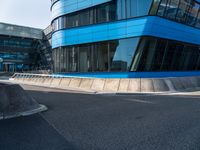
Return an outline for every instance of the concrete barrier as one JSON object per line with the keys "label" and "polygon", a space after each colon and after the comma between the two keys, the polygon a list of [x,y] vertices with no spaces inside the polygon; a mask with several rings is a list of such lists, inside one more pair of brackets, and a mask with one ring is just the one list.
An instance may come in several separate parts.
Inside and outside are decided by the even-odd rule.
{"label": "concrete barrier", "polygon": [[29,83],[26,84],[36,85],[36,82],[38,78],[38,77],[34,75],[30,77]]}
{"label": "concrete barrier", "polygon": [[200,87],[200,85],[198,85],[198,78],[194,77],[195,78],[189,78],[190,81],[193,87],[197,88]]}
{"label": "concrete barrier", "polygon": [[130,79],[120,79],[119,88],[118,87],[118,92],[127,92],[128,91]]}
{"label": "concrete barrier", "polygon": [[30,75],[27,80],[27,83],[31,83],[33,76],[34,75]]}
{"label": "concrete barrier", "polygon": [[105,83],[105,79],[96,79],[96,77],[93,81],[91,89],[94,90],[99,91],[103,91]]}
{"label": "concrete barrier", "polygon": [[195,78],[197,82],[197,86],[200,87],[200,77],[197,77]]}
{"label": "concrete barrier", "polygon": [[72,78],[61,78],[60,84],[59,87],[64,89],[68,87],[69,87],[69,86],[71,79]]}
{"label": "concrete barrier", "polygon": [[19,77],[18,75],[18,80],[19,82],[23,82],[24,78],[23,76],[25,75],[20,75]]}
{"label": "concrete barrier", "polygon": [[198,82],[195,83],[197,83],[197,87],[200,87],[200,77],[197,77],[194,79]]}
{"label": "concrete barrier", "polygon": [[152,79],[153,82],[154,92],[165,92],[170,90],[165,81],[166,80],[160,79]]}
{"label": "concrete barrier", "polygon": [[45,77],[43,76],[39,76],[36,82],[36,85],[39,86],[43,86],[43,81],[44,83]]}
{"label": "concrete barrier", "polygon": [[173,92],[187,90],[195,89],[199,89],[200,87],[200,78],[199,76],[195,77],[187,77],[165,78],[149,78],[151,79],[143,78],[120,79],[116,79],[94,78],[75,78],[69,77],[69,78],[57,76],[32,74],[16,74],[14,75],[13,76],[13,81],[19,83],[23,83],[37,85],[42,86],[55,87],[63,89],[76,89],[85,90],[93,92],[95,91],[98,92],[117,92],[121,93],[125,92],[133,92],[131,93],[138,92],[169,92],[169,91]]}
{"label": "concrete barrier", "polygon": [[92,88],[92,85],[94,81],[94,79],[90,79],[87,78],[83,79],[82,79],[80,84],[80,88],[83,89],[84,89],[88,90]]}
{"label": "concrete barrier", "polygon": [[17,82],[19,78],[19,75],[17,74],[15,74],[9,79],[14,81]]}
{"label": "concrete barrier", "polygon": [[6,119],[21,116],[25,116],[40,112],[48,109],[43,105],[40,105],[31,97],[18,85],[14,84],[4,84],[0,83],[0,105],[0,119]]}
{"label": "concrete barrier", "polygon": [[154,89],[153,80],[151,79],[141,79],[141,92],[154,92],[155,90]]}
{"label": "concrete barrier", "polygon": [[29,79],[32,77],[29,75],[25,75],[23,78],[23,82],[25,83],[29,83]]}
{"label": "concrete barrier", "polygon": [[36,85],[40,83],[42,76],[35,76],[34,84]]}
{"label": "concrete barrier", "polygon": [[54,79],[50,77],[46,77],[43,82],[43,85],[46,86],[51,86],[51,84],[53,80]]}
{"label": "concrete barrier", "polygon": [[171,81],[176,91],[179,91],[184,90],[184,86],[181,79],[179,78],[170,78]]}
{"label": "concrete barrier", "polygon": [[130,79],[127,92],[141,92],[141,80],[139,79]]}
{"label": "concrete barrier", "polygon": [[176,90],[172,82],[168,77],[167,79],[163,79],[169,89],[169,91],[173,92],[177,91]]}
{"label": "concrete barrier", "polygon": [[83,79],[79,78],[72,78],[69,84],[69,87],[74,88],[79,88],[80,84],[81,84],[81,80]]}
{"label": "concrete barrier", "polygon": [[191,81],[190,78],[182,78],[181,76],[180,81],[182,83],[183,87],[183,89],[189,89],[193,87],[194,87],[194,86]]}
{"label": "concrete barrier", "polygon": [[61,80],[61,78],[53,78],[51,83],[50,87],[59,87]]}
{"label": "concrete barrier", "polygon": [[117,92],[119,88],[120,83],[120,79],[106,79],[103,91],[105,91],[110,92],[108,91],[113,92]]}

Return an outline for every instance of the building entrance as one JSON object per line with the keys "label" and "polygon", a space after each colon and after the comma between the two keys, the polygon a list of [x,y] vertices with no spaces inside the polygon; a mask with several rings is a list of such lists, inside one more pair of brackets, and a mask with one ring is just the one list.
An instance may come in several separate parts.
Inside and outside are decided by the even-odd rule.
{"label": "building entrance", "polygon": [[16,70],[16,64],[14,63],[3,63],[2,67],[1,67],[3,72],[15,72]]}

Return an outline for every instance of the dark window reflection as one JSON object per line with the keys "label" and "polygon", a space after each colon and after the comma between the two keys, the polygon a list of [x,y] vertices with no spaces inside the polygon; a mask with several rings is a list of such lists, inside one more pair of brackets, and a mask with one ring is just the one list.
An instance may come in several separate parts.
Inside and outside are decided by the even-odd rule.
{"label": "dark window reflection", "polygon": [[190,45],[183,43],[161,39],[151,38],[143,38],[140,43],[139,47],[137,50],[135,54],[134,59],[132,66],[131,71],[187,71],[200,70],[200,46]]}
{"label": "dark window reflection", "polygon": [[123,39],[116,42],[115,41],[110,43],[111,50],[110,54],[111,66],[111,70],[114,71],[125,71],[129,70],[130,65],[133,58],[133,53],[134,55],[138,42],[138,38],[134,38],[130,39]]}
{"label": "dark window reflection", "polygon": [[154,0],[154,3],[151,9],[150,15],[151,14],[156,15],[170,19],[181,23],[200,28],[200,6],[199,2],[197,2],[193,0]]}

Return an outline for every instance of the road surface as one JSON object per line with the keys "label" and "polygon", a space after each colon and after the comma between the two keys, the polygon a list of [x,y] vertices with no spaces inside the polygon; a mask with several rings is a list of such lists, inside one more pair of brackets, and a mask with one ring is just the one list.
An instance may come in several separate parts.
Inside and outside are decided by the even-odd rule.
{"label": "road surface", "polygon": [[153,95],[147,94],[123,95],[101,94],[97,95],[68,91],[31,86],[23,86],[26,91],[35,99],[40,103],[45,104],[49,109],[48,111],[38,114],[32,116],[0,121],[0,150],[200,150],[200,92],[195,92],[195,94],[183,95]]}

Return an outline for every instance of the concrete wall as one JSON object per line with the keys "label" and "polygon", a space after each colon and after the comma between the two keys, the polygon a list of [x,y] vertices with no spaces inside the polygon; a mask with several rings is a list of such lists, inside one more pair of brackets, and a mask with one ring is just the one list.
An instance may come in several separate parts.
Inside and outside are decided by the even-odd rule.
{"label": "concrete wall", "polygon": [[12,80],[17,83],[34,85],[41,86],[54,87],[63,89],[67,89],[98,92],[107,92],[122,93],[155,92],[170,92],[181,91],[191,89],[196,89],[200,88],[200,78],[199,76],[189,77],[185,77],[163,78],[132,78],[128,79],[112,78],[88,78],[62,77],[47,75],[22,74],[16,74],[9,80]]}

